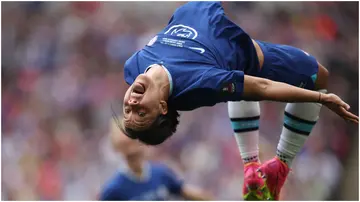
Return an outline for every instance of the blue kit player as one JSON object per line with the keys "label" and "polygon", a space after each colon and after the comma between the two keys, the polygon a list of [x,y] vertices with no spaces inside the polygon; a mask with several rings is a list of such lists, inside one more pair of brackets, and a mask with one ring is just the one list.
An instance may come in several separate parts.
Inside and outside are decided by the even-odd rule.
{"label": "blue kit player", "polygon": [[[231,122],[244,164],[244,178],[243,195],[245,200],[265,199],[272,200],[278,200],[281,189],[289,172],[292,161],[305,142],[318,118],[321,106],[325,106],[347,121],[358,123],[358,117],[347,110],[351,108],[335,94],[327,94],[327,87],[328,71],[311,55],[304,51],[291,46],[275,44],[252,39],[244,30],[229,20],[225,14],[220,2],[190,2],[178,8],[171,18],[167,26],[162,30],[142,49],[131,56],[125,63],[124,75],[126,82],[130,85],[124,97],[123,108],[124,117],[120,122],[123,132],[128,136],[150,145],[157,145],[163,142],[175,132],[178,124],[179,111],[187,111],[206,106],[212,106],[221,102],[228,102],[228,109]],[[258,132],[260,113],[259,104],[260,100],[268,100],[288,103],[285,109],[283,128],[277,150],[277,156],[263,164],[259,162]]]}
{"label": "blue kit player", "polygon": [[108,201],[127,200],[140,201],[144,200],[149,201],[158,201],[169,200],[171,196],[181,197],[188,200],[211,200],[210,196],[200,189],[189,185],[185,183],[176,176],[169,167],[163,164],[150,162],[146,160],[146,147],[137,140],[133,140],[122,134],[117,130],[116,125],[112,123],[110,127],[110,131],[111,139],[114,149],[122,154],[126,163],[126,169],[119,170],[107,184],[103,188],[99,196],[99,199]]}

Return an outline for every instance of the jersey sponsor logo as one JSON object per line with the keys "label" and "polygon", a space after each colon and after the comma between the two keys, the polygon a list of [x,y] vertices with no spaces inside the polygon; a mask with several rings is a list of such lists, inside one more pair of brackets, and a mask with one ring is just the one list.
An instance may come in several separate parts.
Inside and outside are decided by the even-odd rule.
{"label": "jersey sponsor logo", "polygon": [[200,51],[200,52],[202,55],[205,51],[205,49],[196,47],[188,47],[191,49]]}
{"label": "jersey sponsor logo", "polygon": [[187,38],[195,39],[198,35],[197,31],[194,28],[180,24],[179,25],[175,25],[170,27],[165,33],[165,34],[169,34],[173,36],[175,36]]}
{"label": "jersey sponsor logo", "polygon": [[185,43],[187,43],[183,40],[174,39],[168,38],[161,38],[159,42],[162,44],[167,45],[183,48],[187,48],[198,51],[202,54],[206,51],[205,50],[204,48],[196,47],[191,47],[185,46]]}

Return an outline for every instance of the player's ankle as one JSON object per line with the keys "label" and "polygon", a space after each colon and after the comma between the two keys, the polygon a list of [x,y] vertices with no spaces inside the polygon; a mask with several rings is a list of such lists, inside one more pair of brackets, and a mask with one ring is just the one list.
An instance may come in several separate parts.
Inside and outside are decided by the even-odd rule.
{"label": "player's ankle", "polygon": [[276,155],[275,158],[276,158],[285,166],[290,169],[291,168],[292,160],[287,159],[278,155]]}
{"label": "player's ankle", "polygon": [[260,161],[252,161],[250,162],[244,162],[243,161],[244,167],[252,166],[256,166],[254,165],[259,166],[261,165]]}
{"label": "player's ankle", "polygon": [[248,157],[242,158],[244,166],[245,165],[246,165],[250,163],[253,164],[253,163],[260,164],[260,160],[259,160],[258,156],[250,156],[252,157]]}

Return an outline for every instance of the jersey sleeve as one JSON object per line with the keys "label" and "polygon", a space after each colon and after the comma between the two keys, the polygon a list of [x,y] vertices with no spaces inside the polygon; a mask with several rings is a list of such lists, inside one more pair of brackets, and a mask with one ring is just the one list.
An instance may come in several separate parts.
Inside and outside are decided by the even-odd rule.
{"label": "jersey sleeve", "polygon": [[183,184],[183,180],[180,180],[176,175],[169,167],[165,166],[164,167],[164,172],[168,187],[171,193],[174,194],[178,195],[181,194]]}
{"label": "jersey sleeve", "polygon": [[218,102],[237,101],[243,100],[242,99],[244,84],[244,71],[234,70],[229,71],[224,69],[214,68],[210,68],[204,75],[201,81],[200,88],[211,90],[217,96]]}
{"label": "jersey sleeve", "polygon": [[134,54],[125,62],[124,67],[124,79],[127,84],[130,85],[132,84],[139,73],[136,68],[136,61],[135,59],[136,55]]}
{"label": "jersey sleeve", "polygon": [[[244,72],[237,70],[228,70],[222,69],[212,66],[199,65],[190,73],[192,74],[187,73],[188,77],[183,76],[182,80],[178,79],[174,85],[174,95],[169,99],[172,105],[178,110],[183,111],[187,111],[202,107],[206,107],[213,106],[219,103],[231,101],[241,101],[243,96],[244,82]],[[182,85],[182,90],[178,87]]]}

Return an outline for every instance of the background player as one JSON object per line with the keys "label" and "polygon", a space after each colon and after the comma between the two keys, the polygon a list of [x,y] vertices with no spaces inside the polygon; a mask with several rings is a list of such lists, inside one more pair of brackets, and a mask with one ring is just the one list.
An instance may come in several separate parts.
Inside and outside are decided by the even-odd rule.
{"label": "background player", "polygon": [[[125,64],[125,81],[131,85],[124,98],[124,112],[123,129],[129,137],[137,138],[148,144],[155,145],[160,144],[175,132],[178,123],[176,110],[191,110],[205,106],[212,106],[221,102],[247,100],[268,100],[294,103],[298,102],[307,104],[289,104],[286,109],[285,129],[279,144],[277,157],[263,165],[262,169],[264,176],[259,176],[256,172],[260,166],[256,152],[257,148],[256,135],[245,135],[254,141],[248,145],[244,136],[236,136],[240,146],[240,151],[244,151],[243,147],[256,148],[248,154],[242,155],[246,164],[245,168],[244,199],[251,199],[258,198],[277,199],[289,171],[288,167],[296,154],[300,150],[316,121],[322,104],[330,109],[346,120],[358,123],[358,117],[349,112],[350,106],[333,94],[326,94],[328,73],[326,69],[316,61],[314,57],[299,49],[290,46],[274,44],[252,40],[245,32],[226,17],[220,3],[216,2],[190,2],[177,9],[166,27],[155,36],[144,48],[133,55]],[[259,117],[257,108],[251,107],[245,111],[255,109],[242,117],[234,113],[243,109],[241,105],[234,103],[229,105],[229,112],[232,118],[234,131],[239,133],[257,130]],[[265,188],[270,189],[270,197],[266,193]],[[271,170],[269,164],[274,165]],[[266,183],[262,180],[266,177]]]}
{"label": "background player", "polygon": [[171,195],[181,197],[187,200],[211,200],[210,195],[195,187],[185,183],[177,177],[173,171],[166,165],[159,163],[150,162],[146,160],[146,146],[140,143],[139,141],[130,139],[119,131],[115,123],[112,120],[110,128],[110,136],[114,149],[121,153],[125,160],[126,164],[126,170],[119,170],[111,180],[104,186],[99,198],[101,200],[109,200],[113,201],[118,200],[146,200],[150,201],[155,200],[170,200]]}

